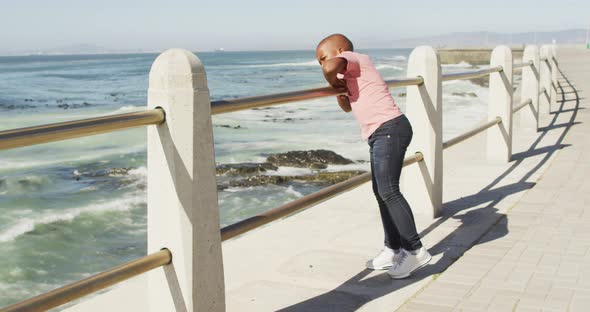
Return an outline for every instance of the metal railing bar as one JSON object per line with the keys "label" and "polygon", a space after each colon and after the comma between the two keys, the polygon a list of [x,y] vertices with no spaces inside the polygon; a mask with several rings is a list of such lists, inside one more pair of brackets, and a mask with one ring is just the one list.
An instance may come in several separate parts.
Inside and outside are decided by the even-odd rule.
{"label": "metal railing bar", "polygon": [[501,123],[501,117],[497,117],[490,121],[484,123],[449,140],[443,142],[443,150],[457,144],[483,131],[497,124]]}
{"label": "metal railing bar", "polygon": [[[220,100],[211,102],[211,114],[213,115],[232,112],[249,109],[258,108],[291,102],[314,99],[324,97],[333,96],[341,94],[345,94],[345,92],[338,91],[331,87],[321,87],[323,88],[310,89],[273,94],[240,98]],[[416,78],[394,79],[384,81],[390,88],[416,85],[420,85],[424,82],[422,77],[416,77]]]}
{"label": "metal railing bar", "polygon": [[443,74],[442,77],[442,81],[462,80],[467,79],[471,79],[485,76],[495,72],[500,72],[503,70],[501,66],[495,66],[497,67],[493,67],[485,69],[470,71],[459,72],[455,73],[451,73]]}
{"label": "metal railing bar", "polygon": [[15,148],[63,140],[115,131],[140,126],[159,124],[165,121],[165,114],[164,110],[160,108],[138,112],[104,116],[79,120],[15,129],[0,131],[0,150],[10,149]]}
{"label": "metal railing bar", "polygon": [[527,106],[528,105],[532,104],[532,99],[528,99],[522,103],[518,106],[514,108],[512,112],[515,113],[521,109]]}
{"label": "metal railing bar", "polygon": [[523,68],[528,66],[532,66],[533,65],[533,61],[527,61],[529,62],[516,63],[513,65],[513,69]]}
{"label": "metal railing bar", "polygon": [[84,279],[61,287],[48,292],[3,308],[0,311],[5,312],[22,312],[45,311],[59,306],[82,297],[126,280],[130,278],[170,263],[172,259],[172,254],[167,248],[163,250],[118,266],[111,269]]}
{"label": "metal railing bar", "polygon": [[[371,180],[371,173],[367,172],[339,183],[333,185],[311,194],[305,196],[263,213],[246,219],[225,227],[221,228],[221,239],[224,241],[252,230],[276,220],[308,208],[318,203],[352,189]],[[405,158],[403,165],[404,167],[423,160],[423,153],[417,152],[413,155]]]}

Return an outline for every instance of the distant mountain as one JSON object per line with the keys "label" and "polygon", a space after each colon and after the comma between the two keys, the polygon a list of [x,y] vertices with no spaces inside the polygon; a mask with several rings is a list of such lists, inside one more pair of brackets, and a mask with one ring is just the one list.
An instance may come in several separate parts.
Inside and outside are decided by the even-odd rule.
{"label": "distant mountain", "polygon": [[558,44],[584,44],[586,40],[586,29],[572,29],[568,30],[545,32],[502,33],[486,32],[458,32],[439,35],[393,40],[392,47],[401,48],[412,48],[421,45],[429,45],[437,47],[480,47],[495,46],[501,44],[513,45],[534,44],[543,44],[552,43],[553,39]]}
{"label": "distant mountain", "polygon": [[77,45],[72,45],[55,48],[43,50],[42,49],[41,53],[46,54],[53,54],[51,55],[60,54],[96,54],[107,53],[110,51],[103,47],[97,45],[91,44],[75,44]]}
{"label": "distant mountain", "polygon": [[74,45],[64,46],[60,47],[47,49],[29,50],[0,51],[0,55],[72,55],[95,54],[125,53],[135,53],[154,52],[149,50],[137,49],[112,49],[103,47],[93,44],[76,44]]}
{"label": "distant mountain", "polygon": [[[420,45],[430,45],[439,48],[446,47],[451,48],[474,47],[492,47],[501,44],[516,46],[527,44],[542,44],[551,43],[554,39],[557,44],[584,44],[586,40],[586,29],[569,29],[571,30],[537,32],[507,33],[483,32],[457,32],[438,35],[400,39],[389,40],[386,38],[376,38],[368,33],[366,37],[356,38],[360,46],[372,47],[403,48],[413,48]],[[76,44],[67,46],[47,49],[29,50],[0,50],[0,55],[50,55],[73,54],[94,54],[117,53],[152,53],[161,51],[154,49],[115,49],[102,47],[94,44]],[[222,47],[213,51],[220,52]]]}

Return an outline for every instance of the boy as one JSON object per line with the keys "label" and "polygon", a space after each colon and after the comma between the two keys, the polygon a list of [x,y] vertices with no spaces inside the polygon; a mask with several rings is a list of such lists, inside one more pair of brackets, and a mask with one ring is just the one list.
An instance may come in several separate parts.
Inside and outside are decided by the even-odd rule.
{"label": "boy", "polygon": [[395,279],[405,278],[431,261],[431,256],[423,246],[417,232],[411,208],[399,190],[399,182],[404,156],[413,134],[411,125],[405,115],[400,111],[392,97],[387,86],[367,55],[353,52],[353,43],[342,34],[333,34],[323,39],[316,48],[316,57],[320,64],[325,78],[331,86],[341,91],[347,91],[347,95],[337,95],[337,101],[342,110],[346,112],[352,111],[360,126],[362,139],[367,140],[370,147],[370,156],[373,190],[379,206],[385,237],[385,246],[377,256],[366,263],[367,268],[377,270],[388,269],[388,274]]}

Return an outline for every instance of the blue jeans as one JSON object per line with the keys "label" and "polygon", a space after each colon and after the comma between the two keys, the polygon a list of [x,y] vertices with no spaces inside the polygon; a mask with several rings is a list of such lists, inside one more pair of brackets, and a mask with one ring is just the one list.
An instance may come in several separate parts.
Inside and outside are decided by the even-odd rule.
{"label": "blue jeans", "polygon": [[421,248],[422,244],[417,232],[413,214],[407,201],[400,192],[399,183],[405,152],[412,139],[413,133],[410,123],[406,116],[403,114],[382,124],[369,138],[371,168],[373,191],[377,199],[385,235],[385,245],[393,249],[403,248],[409,251]]}

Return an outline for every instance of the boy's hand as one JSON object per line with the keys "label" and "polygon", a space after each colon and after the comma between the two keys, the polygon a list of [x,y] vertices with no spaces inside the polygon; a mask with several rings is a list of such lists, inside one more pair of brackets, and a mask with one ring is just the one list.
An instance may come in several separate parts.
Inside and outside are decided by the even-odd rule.
{"label": "boy's hand", "polygon": [[335,89],[341,92],[348,92],[346,81],[342,79],[337,79],[332,83],[329,84]]}
{"label": "boy's hand", "polygon": [[345,95],[338,95],[337,97],[337,101],[339,105],[344,112],[349,112],[352,110],[349,98]]}
{"label": "boy's hand", "polygon": [[329,59],[322,62],[322,70],[325,78],[330,85],[334,88],[338,90],[343,92],[347,91],[346,83],[343,79],[338,79],[337,74],[342,73],[346,70],[347,63],[346,59],[339,57],[333,57]]}

